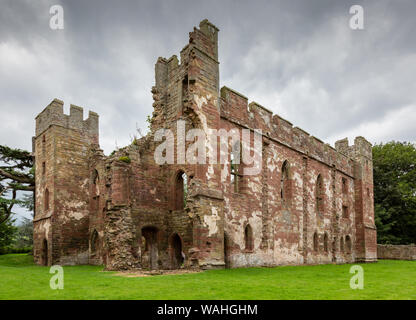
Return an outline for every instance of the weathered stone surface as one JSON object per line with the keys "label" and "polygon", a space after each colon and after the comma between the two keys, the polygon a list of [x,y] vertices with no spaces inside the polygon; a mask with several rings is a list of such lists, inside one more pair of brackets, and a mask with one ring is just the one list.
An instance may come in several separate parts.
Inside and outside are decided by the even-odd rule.
{"label": "weathered stone surface", "polygon": [[[150,133],[106,158],[98,146],[98,115],[90,112],[88,120],[83,120],[82,109],[72,105],[70,115],[63,115],[63,102],[55,99],[36,118],[35,154],[36,158],[36,215],[34,221],[34,258],[38,264],[103,264],[110,270],[142,269],[211,268],[297,264],[341,263],[357,261],[374,261],[377,257],[376,234],[374,222],[371,145],[362,137],[356,138],[352,147],[343,139],[333,148],[255,102],[248,103],[247,97],[227,87],[219,88],[218,29],[205,19],[189,36],[189,42],[180,53],[180,57],[158,58],[155,68],[155,85],[151,90],[154,99]],[[198,128],[208,133],[210,129],[260,129],[262,133],[262,171],[255,175],[238,175],[238,188],[231,181],[230,156],[221,164],[184,164],[180,161],[170,164],[158,165],[153,154],[160,143],[154,140],[155,131],[162,128],[172,130],[176,150],[191,145],[177,134],[177,120],[183,120],[185,129]],[[187,177],[187,204],[183,206],[182,177],[183,172]],[[40,171],[44,162],[45,172]],[[175,158],[182,154],[175,152]]]}
{"label": "weathered stone surface", "polygon": [[378,244],[377,247],[377,253],[378,259],[386,259],[407,260],[416,260],[416,245],[386,245]]}

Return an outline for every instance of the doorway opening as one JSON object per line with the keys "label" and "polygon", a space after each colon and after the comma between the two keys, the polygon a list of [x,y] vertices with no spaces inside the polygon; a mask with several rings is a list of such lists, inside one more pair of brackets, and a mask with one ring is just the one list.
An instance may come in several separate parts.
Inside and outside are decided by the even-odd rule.
{"label": "doorway opening", "polygon": [[171,250],[171,267],[174,269],[178,269],[183,265],[184,261],[184,259],[182,251],[182,242],[180,236],[176,233],[171,236],[170,244]]}
{"label": "doorway opening", "polygon": [[142,262],[144,267],[147,267],[152,270],[158,269],[158,257],[157,234],[158,231],[156,227],[149,226],[142,228],[142,236],[144,239],[144,243],[142,243],[143,248],[142,253]]}

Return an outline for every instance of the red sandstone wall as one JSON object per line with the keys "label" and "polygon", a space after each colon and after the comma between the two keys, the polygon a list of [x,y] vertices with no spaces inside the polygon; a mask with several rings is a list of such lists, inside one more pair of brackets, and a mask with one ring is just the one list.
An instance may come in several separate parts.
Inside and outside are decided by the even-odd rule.
{"label": "red sandstone wall", "polygon": [[377,247],[377,253],[378,259],[387,259],[408,260],[416,260],[416,246],[414,245],[384,245],[378,244]]}

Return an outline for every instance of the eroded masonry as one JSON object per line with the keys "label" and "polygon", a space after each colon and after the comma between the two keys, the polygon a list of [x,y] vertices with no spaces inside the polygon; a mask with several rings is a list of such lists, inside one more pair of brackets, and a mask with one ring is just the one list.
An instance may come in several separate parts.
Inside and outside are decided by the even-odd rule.
{"label": "eroded masonry", "polygon": [[[375,261],[377,257],[376,232],[374,222],[372,160],[371,143],[358,136],[351,147],[346,139],[337,142],[334,148],[314,137],[255,102],[248,103],[247,97],[226,87],[219,88],[218,29],[205,19],[189,35],[189,42],[180,52],[180,61],[175,55],[168,59],[158,58],[155,68],[155,84],[152,88],[154,110],[149,134],[107,157],[99,148],[98,115],[92,111],[84,121],[82,108],[71,105],[69,115],[63,114],[63,102],[55,98],[36,118],[36,134],[34,140],[34,150],[36,165],[36,210],[34,220],[34,259],[37,264],[104,264],[108,270],[139,269],[211,268],[338,263],[361,261]],[[262,129],[262,170],[256,175],[242,175],[244,164],[232,165],[230,156],[226,164],[157,164],[153,156],[159,143],[154,140],[155,131],[164,127],[175,133],[178,119],[185,121],[186,128],[215,129]],[[178,140],[174,143],[185,144],[190,142]]]}

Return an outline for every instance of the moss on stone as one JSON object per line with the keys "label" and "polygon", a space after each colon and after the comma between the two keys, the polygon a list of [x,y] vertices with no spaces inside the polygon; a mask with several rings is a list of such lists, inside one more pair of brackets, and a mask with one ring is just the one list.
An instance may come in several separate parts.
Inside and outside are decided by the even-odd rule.
{"label": "moss on stone", "polygon": [[127,156],[121,156],[120,158],[119,156],[119,161],[121,161],[127,163],[131,163],[131,159]]}

